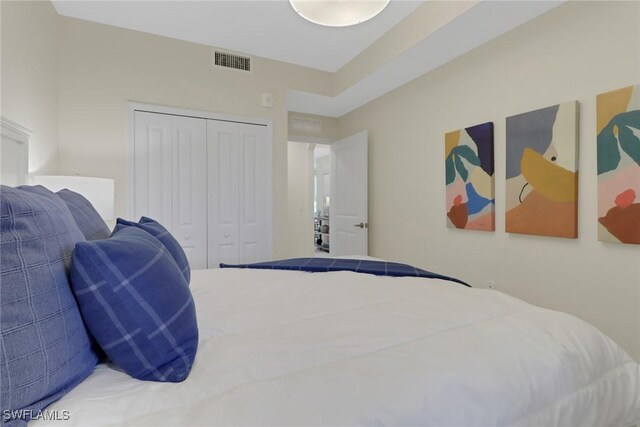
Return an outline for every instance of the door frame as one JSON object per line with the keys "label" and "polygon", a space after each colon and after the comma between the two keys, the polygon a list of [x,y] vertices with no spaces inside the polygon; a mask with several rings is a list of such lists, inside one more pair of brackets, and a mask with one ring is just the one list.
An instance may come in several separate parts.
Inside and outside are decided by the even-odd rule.
{"label": "door frame", "polygon": [[128,203],[127,214],[132,219],[134,212],[135,188],[134,139],[135,133],[135,111],[162,114],[230,122],[254,125],[265,126],[267,130],[266,142],[268,146],[268,153],[266,161],[269,173],[267,174],[268,186],[267,201],[268,206],[267,213],[267,223],[271,225],[267,231],[267,245],[269,257],[273,257],[273,231],[274,227],[273,216],[273,189],[273,121],[270,119],[231,115],[206,111],[129,101],[127,106],[128,126],[127,130],[129,137],[128,147],[129,151],[128,168],[129,173],[128,184]]}

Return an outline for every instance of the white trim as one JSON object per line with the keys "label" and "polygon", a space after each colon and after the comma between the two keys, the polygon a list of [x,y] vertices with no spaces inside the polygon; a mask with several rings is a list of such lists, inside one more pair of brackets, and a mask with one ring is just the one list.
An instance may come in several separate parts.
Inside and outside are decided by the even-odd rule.
{"label": "white trim", "polygon": [[27,142],[33,133],[30,129],[24,127],[17,123],[10,120],[3,116],[0,116],[0,125],[2,129],[2,135],[11,137],[22,142]]}
{"label": "white trim", "polygon": [[135,132],[135,112],[136,110],[133,103],[129,103],[127,115],[128,115],[128,132],[129,136],[128,145],[129,149],[128,158],[128,166],[129,174],[127,186],[128,188],[128,194],[127,215],[129,219],[134,219],[134,203],[135,199],[134,195],[135,181],[135,167],[134,156],[135,152],[134,148]]}
{"label": "white trim", "polygon": [[255,125],[265,126],[267,130],[267,134],[268,154],[265,160],[270,166],[270,172],[268,175],[268,187],[269,188],[268,199],[267,222],[272,225],[267,232],[267,244],[270,259],[273,255],[273,242],[274,226],[273,215],[274,203],[273,174],[274,170],[273,165],[273,121],[269,119],[250,117],[237,116],[220,113],[209,112],[205,111],[158,105],[128,101],[129,149],[128,210],[127,208],[128,215],[131,219],[134,214],[135,186],[134,144],[135,126],[135,111],[142,111],[155,113],[190,117]]}
{"label": "white trim", "polygon": [[268,127],[272,126],[272,120],[261,118],[237,116],[220,113],[209,112],[205,111],[167,106],[149,104],[130,101],[129,104],[129,109],[133,115],[133,111],[143,111],[155,113],[174,115],[191,117],[215,120],[226,121],[250,124],[267,126]]}
{"label": "white trim", "polygon": [[267,222],[270,226],[267,232],[267,238],[268,258],[273,260],[273,239],[275,224],[273,219],[274,201],[273,176],[274,172],[273,157],[273,128],[272,121],[268,119],[267,128],[267,136],[268,152],[266,161],[269,166],[270,164],[270,172],[267,176],[268,199]]}
{"label": "white trim", "polygon": [[329,145],[336,141],[333,139],[316,137],[306,136],[291,136],[289,139],[290,142],[297,142],[315,144]]}
{"label": "white trim", "polygon": [[[33,132],[29,129],[0,115],[0,130],[1,138],[0,153],[4,152],[4,143],[11,141],[19,145],[19,159],[11,159],[11,167],[18,177],[17,182],[13,181],[6,183],[12,185],[22,185],[28,183],[29,167],[29,140]],[[5,155],[5,153],[0,155]]]}

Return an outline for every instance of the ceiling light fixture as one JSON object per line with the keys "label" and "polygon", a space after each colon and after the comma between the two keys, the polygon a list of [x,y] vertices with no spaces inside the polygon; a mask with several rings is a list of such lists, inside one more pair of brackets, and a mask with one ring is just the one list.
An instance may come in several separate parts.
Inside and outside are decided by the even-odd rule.
{"label": "ceiling light fixture", "polygon": [[309,21],[320,25],[336,27],[342,27],[355,25],[366,21],[376,16],[389,4],[390,0],[289,0],[292,7],[300,16]]}

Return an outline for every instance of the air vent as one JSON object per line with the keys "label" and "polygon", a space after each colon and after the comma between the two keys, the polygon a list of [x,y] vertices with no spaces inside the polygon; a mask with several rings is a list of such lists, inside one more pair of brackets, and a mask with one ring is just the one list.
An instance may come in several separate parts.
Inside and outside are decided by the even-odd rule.
{"label": "air vent", "polygon": [[291,126],[292,130],[300,131],[310,133],[321,133],[322,129],[322,123],[320,119],[299,117],[300,116],[296,116],[291,118]]}
{"label": "air vent", "polygon": [[214,51],[214,64],[217,66],[239,70],[244,71],[251,71],[251,58],[224,52]]}

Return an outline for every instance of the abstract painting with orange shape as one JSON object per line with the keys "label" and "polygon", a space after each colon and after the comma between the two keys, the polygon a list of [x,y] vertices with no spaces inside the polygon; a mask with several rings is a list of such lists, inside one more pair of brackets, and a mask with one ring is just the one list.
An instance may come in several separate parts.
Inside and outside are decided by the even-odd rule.
{"label": "abstract painting with orange shape", "polygon": [[635,244],[640,244],[640,84],[605,93],[597,96],[597,134],[598,198],[598,236],[601,241]]}
{"label": "abstract painting with orange shape", "polygon": [[494,142],[493,123],[490,122],[447,133],[445,137],[446,204],[448,227],[452,228],[491,231],[495,230],[494,163]]}
{"label": "abstract painting with orange shape", "polygon": [[509,117],[506,122],[506,232],[569,238],[577,238],[578,182],[578,102],[573,101]]}

